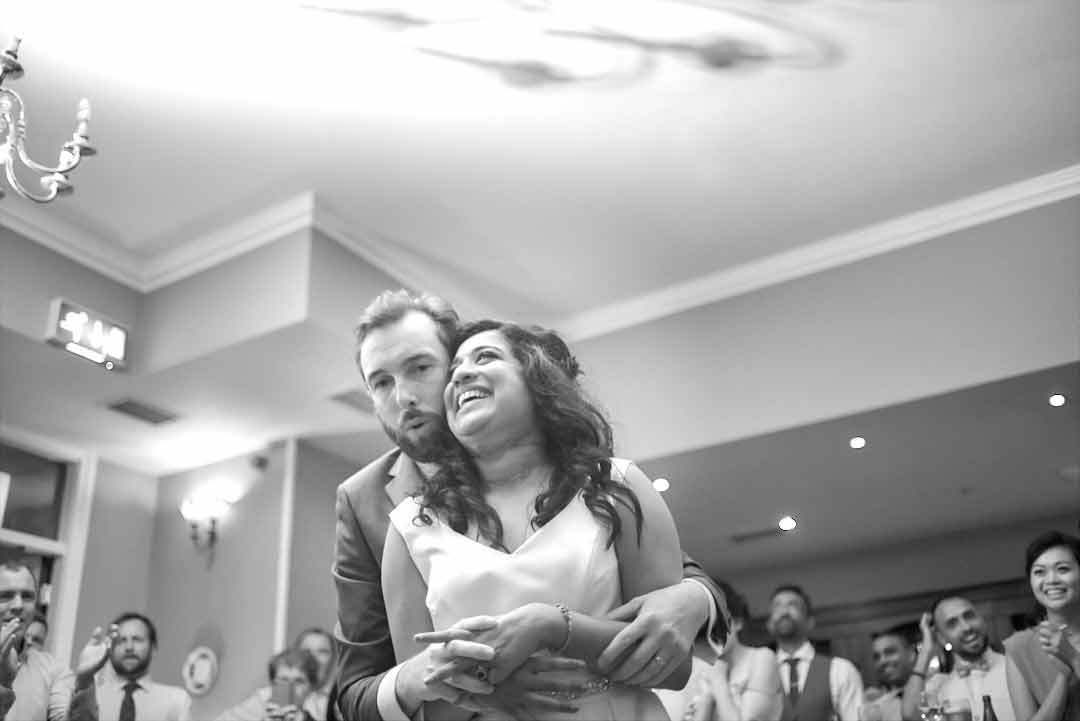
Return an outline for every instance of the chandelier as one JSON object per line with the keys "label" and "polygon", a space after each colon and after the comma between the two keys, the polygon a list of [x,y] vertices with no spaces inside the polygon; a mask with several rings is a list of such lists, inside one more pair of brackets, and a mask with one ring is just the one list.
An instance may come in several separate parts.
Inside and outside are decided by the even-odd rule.
{"label": "chandelier", "polygon": [[[55,199],[59,194],[68,193],[74,188],[67,175],[77,167],[83,157],[93,155],[95,151],[88,141],[88,122],[90,118],[90,108],[88,99],[83,99],[79,102],[76,118],[76,127],[71,139],[62,146],[57,164],[53,166],[42,165],[30,158],[25,148],[26,128],[25,108],[21,97],[14,91],[1,85],[6,77],[17,78],[22,75],[23,69],[18,60],[18,49],[22,39],[15,37],[0,55],[0,164],[3,168],[8,184],[20,196],[39,203],[46,203]],[[16,174],[17,163],[37,175],[43,192],[35,193],[25,187]]]}

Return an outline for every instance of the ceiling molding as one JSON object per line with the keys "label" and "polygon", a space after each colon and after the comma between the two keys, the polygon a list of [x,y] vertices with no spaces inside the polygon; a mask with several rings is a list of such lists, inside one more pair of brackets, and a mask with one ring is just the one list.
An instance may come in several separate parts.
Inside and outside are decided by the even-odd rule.
{"label": "ceiling molding", "polygon": [[[598,337],[780,283],[849,264],[1080,195],[1080,165],[1073,166],[903,216],[577,314],[555,324],[573,341]],[[429,290],[455,299],[455,304],[473,314],[496,315],[498,310],[466,288],[423,269],[433,267],[433,263],[357,229],[320,203],[315,193],[308,191],[148,259],[53,216],[40,209],[0,200],[0,224],[126,286],[145,293],[189,277],[307,227],[317,229],[407,287]]]}
{"label": "ceiling molding", "polygon": [[490,303],[478,297],[470,290],[434,272],[417,272],[418,268],[432,267],[434,263],[408,250],[383,241],[369,233],[361,231],[324,206],[316,202],[312,226],[344,247],[369,264],[399,281],[406,287],[414,290],[435,293],[445,298],[452,298],[456,309],[462,313],[483,317],[500,315]]}
{"label": "ceiling molding", "polygon": [[578,341],[597,337],[687,311],[719,301],[921,243],[1080,195],[1080,165],[1073,166],[886,221],[684,282],[568,317],[556,325],[570,340]]}
{"label": "ceiling molding", "polygon": [[291,233],[309,228],[313,225],[316,202],[314,193],[308,191],[204,235],[183,243],[146,261],[140,270],[141,291],[149,292],[196,274],[277,240]]}
{"label": "ceiling molding", "polygon": [[11,197],[0,200],[0,225],[5,227],[106,277],[134,289],[139,289],[139,258],[132,252],[116,243],[106,241],[67,222],[60,220],[43,207],[25,204]]}

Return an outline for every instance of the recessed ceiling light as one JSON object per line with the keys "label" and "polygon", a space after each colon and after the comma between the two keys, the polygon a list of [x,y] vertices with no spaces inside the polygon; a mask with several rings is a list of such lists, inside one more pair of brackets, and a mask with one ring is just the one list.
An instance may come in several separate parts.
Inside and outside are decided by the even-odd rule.
{"label": "recessed ceiling light", "polygon": [[784,516],[778,520],[778,526],[781,531],[790,531],[795,529],[797,525],[796,520],[790,516]]}
{"label": "recessed ceiling light", "polygon": [[855,436],[857,437],[853,437],[849,440],[849,444],[852,449],[858,450],[864,448],[867,444],[866,439],[860,436]]}
{"label": "recessed ceiling light", "polygon": [[658,478],[653,480],[653,486],[657,491],[662,493],[667,491],[670,487],[669,481],[665,478]]}
{"label": "recessed ceiling light", "polygon": [[1056,407],[1060,407],[1066,404],[1066,397],[1061,394],[1054,394],[1049,397],[1048,402],[1051,406]]}

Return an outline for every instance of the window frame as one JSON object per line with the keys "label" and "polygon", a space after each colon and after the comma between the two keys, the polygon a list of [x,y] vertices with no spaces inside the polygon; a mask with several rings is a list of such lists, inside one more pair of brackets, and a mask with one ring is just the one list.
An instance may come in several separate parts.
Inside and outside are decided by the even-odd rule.
{"label": "window frame", "polygon": [[0,441],[52,460],[68,464],[68,471],[60,515],[58,539],[52,539],[22,532],[0,528],[0,541],[26,547],[27,553],[54,557],[53,592],[49,606],[50,631],[48,644],[54,656],[69,665],[73,657],[75,628],[88,538],[91,510],[99,463],[97,453],[31,431],[0,424]]}

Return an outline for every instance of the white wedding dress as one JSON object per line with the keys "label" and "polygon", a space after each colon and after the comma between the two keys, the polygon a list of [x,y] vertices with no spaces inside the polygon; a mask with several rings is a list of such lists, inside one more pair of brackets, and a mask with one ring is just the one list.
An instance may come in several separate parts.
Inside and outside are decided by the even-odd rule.
{"label": "white wedding dress", "polygon": [[[594,517],[579,493],[558,515],[532,533],[512,554],[492,548],[451,529],[432,515],[432,525],[426,525],[417,520],[418,502],[408,497],[391,513],[390,519],[402,537],[427,587],[426,604],[436,631],[444,629],[464,618],[480,615],[498,615],[532,602],[563,602],[574,612],[600,617],[621,603],[619,568],[614,545],[607,547],[607,528]],[[650,690],[613,684],[605,690],[597,690],[571,702],[579,707],[578,714],[550,714],[550,719],[565,719],[666,721],[668,717],[656,696]],[[565,672],[596,681],[596,675],[584,672]],[[485,721],[503,717],[483,715]]]}

